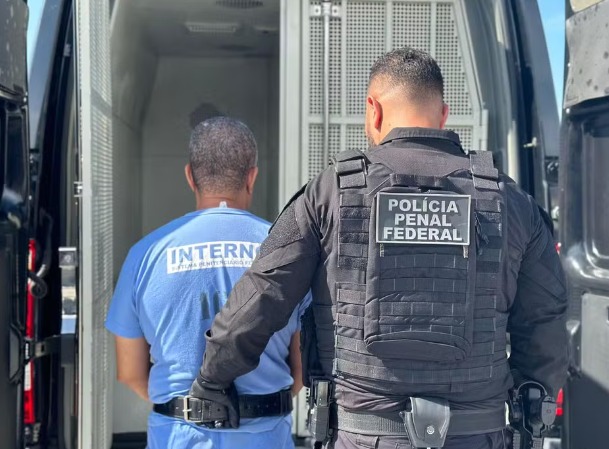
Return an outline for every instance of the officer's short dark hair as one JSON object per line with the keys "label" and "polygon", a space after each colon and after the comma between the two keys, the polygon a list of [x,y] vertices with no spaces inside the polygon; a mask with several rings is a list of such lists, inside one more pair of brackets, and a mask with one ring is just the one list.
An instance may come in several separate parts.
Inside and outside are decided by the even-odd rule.
{"label": "officer's short dark hair", "polygon": [[426,52],[409,47],[403,47],[387,53],[378,58],[371,68],[370,73],[369,81],[381,77],[385,78],[390,83],[404,87],[407,93],[416,98],[415,96],[428,97],[432,94],[436,94],[443,98],[444,94],[444,83],[441,71],[436,61]]}
{"label": "officer's short dark hair", "polygon": [[250,169],[257,165],[257,146],[253,133],[245,124],[238,120],[227,117],[213,117],[198,124],[192,132],[190,142],[190,164],[195,185],[200,192],[210,193],[235,192],[244,187],[247,175]]}

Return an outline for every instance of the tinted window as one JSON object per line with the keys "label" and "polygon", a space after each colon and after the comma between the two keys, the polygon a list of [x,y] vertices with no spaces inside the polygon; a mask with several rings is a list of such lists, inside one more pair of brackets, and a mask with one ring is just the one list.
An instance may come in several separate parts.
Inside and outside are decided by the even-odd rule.
{"label": "tinted window", "polygon": [[27,168],[28,166],[27,153],[25,145],[25,133],[23,111],[19,109],[10,110],[4,107],[0,112],[0,135],[2,147],[2,162],[0,165],[2,172],[0,179],[1,206],[3,210],[8,210],[23,204],[27,194]]}
{"label": "tinted window", "polygon": [[3,110],[4,106],[2,101],[0,101],[0,198],[2,197],[4,188],[5,159],[7,154],[6,149],[6,145],[5,138],[6,140],[5,122],[4,111]]}
{"label": "tinted window", "polygon": [[29,0],[28,2],[29,14],[27,36],[27,53],[28,75],[32,64],[33,55],[40,29],[44,7],[47,0]]}
{"label": "tinted window", "polygon": [[585,238],[588,251],[597,266],[609,269],[609,183],[607,179],[609,172],[609,120],[591,122],[586,126],[587,130],[584,140],[584,152],[583,157],[585,190],[584,201],[589,212],[585,214]]}

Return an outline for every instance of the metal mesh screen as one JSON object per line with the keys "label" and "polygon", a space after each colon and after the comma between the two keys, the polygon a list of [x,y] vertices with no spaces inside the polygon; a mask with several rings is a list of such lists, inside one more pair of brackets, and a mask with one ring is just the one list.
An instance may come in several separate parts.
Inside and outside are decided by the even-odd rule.
{"label": "metal mesh screen", "polygon": [[370,65],[385,51],[386,41],[385,35],[386,25],[386,4],[382,2],[349,2],[346,6],[347,28],[346,51],[346,78],[347,82],[346,103],[346,115],[361,115],[365,113],[365,95],[367,87]]}
{"label": "metal mesh screen", "polygon": [[112,132],[110,109],[103,111],[105,104],[94,100],[92,111],[92,177],[94,194],[92,198],[93,242],[92,250],[93,270],[93,290],[91,298],[93,302],[93,331],[94,335],[93,346],[93,384],[95,388],[93,403],[94,422],[99,423],[94,439],[98,441],[99,447],[104,447],[107,433],[111,433],[109,416],[112,409],[107,388],[110,383],[108,335],[104,327],[104,321],[112,292],[113,268],[113,237],[112,228],[113,224],[112,195]]}
{"label": "metal mesh screen", "polygon": [[[460,134],[464,148],[468,150],[478,147],[486,138],[486,125],[482,118],[484,114],[476,86],[476,75],[469,49],[468,26],[463,9],[464,0],[340,0],[332,3],[340,8],[340,19],[332,19],[331,45],[330,104],[332,131],[330,153],[351,148],[367,149],[367,141],[363,132],[363,117],[365,113],[365,98],[370,66],[376,58],[386,51],[407,45],[430,52],[436,58],[443,72],[445,83],[445,99],[451,110],[449,125]],[[310,85],[303,88],[304,100],[309,102],[309,114],[303,117],[303,136],[308,134],[308,145],[305,149],[308,166],[303,168],[303,176],[310,178],[322,168],[322,136],[321,115],[323,111],[322,82],[323,34],[321,17],[310,17],[308,33],[309,42],[303,42],[308,51]],[[310,5],[319,5],[320,1],[312,1]],[[346,35],[341,36],[341,28]]]}
{"label": "metal mesh screen", "polygon": [[310,23],[310,30],[309,43],[310,47],[309,58],[309,112],[311,114],[321,114],[323,107],[323,27],[321,18],[311,18]]}
{"label": "metal mesh screen", "polygon": [[83,186],[81,240],[80,246],[82,265],[80,319],[83,332],[79,337],[80,382],[80,447],[89,447],[93,449],[105,449],[111,446],[112,431],[110,418],[112,410],[110,380],[109,338],[104,328],[104,321],[112,292],[113,281],[112,134],[109,10],[108,0],[81,0],[76,2],[78,23],[77,47],[79,59],[78,72],[80,91],[80,132]]}
{"label": "metal mesh screen", "polygon": [[[323,160],[323,125],[310,125],[309,130],[309,149],[308,167],[309,179],[313,177],[328,167],[328,161]],[[340,151],[341,130],[340,126],[335,125],[331,125],[329,132],[329,158]]]}
{"label": "metal mesh screen", "polygon": [[409,3],[396,3],[393,5],[392,42],[392,48],[397,48],[405,46],[410,46],[427,52],[431,51],[431,3],[407,2]]}
{"label": "metal mesh screen", "polygon": [[366,150],[368,147],[368,142],[365,133],[364,126],[358,125],[348,125],[346,128],[347,132],[346,137],[346,149],[353,149]]}
{"label": "metal mesh screen", "polygon": [[[323,19],[320,17],[312,17],[310,23],[310,46],[311,50],[309,56],[309,113],[312,115],[318,115],[323,113]],[[332,20],[330,26],[330,114],[340,114],[341,109],[341,21]],[[311,5],[319,5],[321,2],[312,2]]]}
{"label": "metal mesh screen", "polygon": [[459,135],[461,142],[462,147],[467,151],[476,149],[472,147],[473,143],[473,127],[469,126],[456,126],[454,127],[447,128],[455,132]]}
{"label": "metal mesh screen", "polygon": [[455,12],[455,6],[451,3],[437,4],[436,25],[436,42],[434,55],[442,71],[445,82],[445,100],[450,107],[453,115],[472,115],[473,112],[472,107],[469,87],[460,46],[459,38],[454,16]]}

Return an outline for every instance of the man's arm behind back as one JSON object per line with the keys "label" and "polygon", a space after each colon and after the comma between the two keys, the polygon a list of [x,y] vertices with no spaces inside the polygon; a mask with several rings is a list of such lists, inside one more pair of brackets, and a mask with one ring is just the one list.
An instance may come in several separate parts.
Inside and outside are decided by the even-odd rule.
{"label": "man's arm behind back", "polygon": [[260,249],[260,254],[253,264],[234,287],[226,304],[215,318],[207,342],[204,360],[200,377],[206,381],[222,385],[232,382],[235,378],[252,370],[258,365],[260,356],[273,333],[286,325],[291,314],[308,292],[319,258],[319,240],[313,231],[309,212],[302,195],[298,195],[284,210],[271,230],[269,236]]}
{"label": "man's arm behind back", "polygon": [[[540,382],[555,396],[566,380],[568,364],[566,318],[568,301],[564,274],[551,230],[543,218],[539,208],[532,198],[516,188],[508,190],[509,238],[519,234],[527,236],[528,240],[521,258],[517,279],[515,298],[509,313],[508,330],[511,342],[510,367],[518,372],[519,376]],[[526,214],[521,213],[522,209],[526,210]]]}

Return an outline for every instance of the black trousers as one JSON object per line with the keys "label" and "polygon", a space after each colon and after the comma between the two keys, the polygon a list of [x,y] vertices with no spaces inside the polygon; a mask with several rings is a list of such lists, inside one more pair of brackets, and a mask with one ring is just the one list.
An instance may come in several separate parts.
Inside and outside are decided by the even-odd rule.
{"label": "black trousers", "polygon": [[[410,443],[407,437],[391,436],[377,436],[361,435],[347,432],[339,431],[332,442],[325,447],[328,449],[415,449]],[[462,436],[448,436],[445,442],[443,449],[512,449],[511,433],[506,428],[505,430],[486,434]]]}

